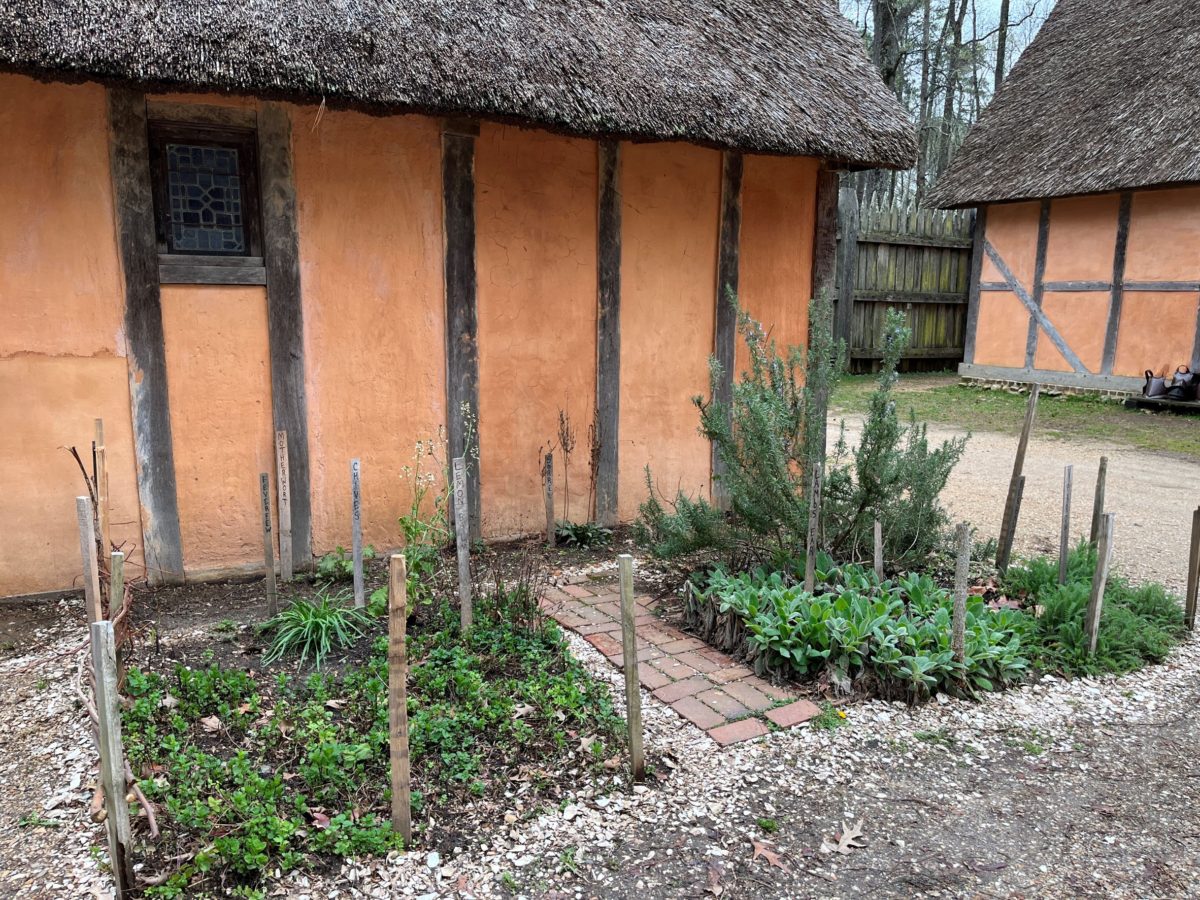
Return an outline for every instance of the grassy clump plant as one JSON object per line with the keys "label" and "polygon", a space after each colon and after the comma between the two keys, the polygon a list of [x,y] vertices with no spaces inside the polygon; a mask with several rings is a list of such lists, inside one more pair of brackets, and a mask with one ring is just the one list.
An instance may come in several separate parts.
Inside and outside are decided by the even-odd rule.
{"label": "grassy clump plant", "polygon": [[262,657],[264,663],[272,663],[286,656],[298,656],[298,669],[311,657],[315,668],[320,669],[331,650],[347,648],[361,635],[370,620],[366,612],[348,605],[349,595],[345,590],[332,595],[323,590],[313,599],[299,598],[266,624],[266,629],[275,631],[272,642]]}

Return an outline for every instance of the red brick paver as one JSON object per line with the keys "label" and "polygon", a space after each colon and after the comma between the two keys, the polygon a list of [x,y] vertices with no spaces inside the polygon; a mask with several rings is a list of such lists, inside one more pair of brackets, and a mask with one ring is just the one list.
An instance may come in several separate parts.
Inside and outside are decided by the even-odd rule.
{"label": "red brick paver", "polygon": [[[637,613],[635,620],[639,682],[658,699],[670,705],[678,714],[704,730],[721,746],[760,737],[770,730],[760,715],[783,728],[807,721],[820,711],[812,702],[797,699],[789,689],[771,684],[725,654],[667,624],[652,613],[658,602],[649,597],[636,597]],[[547,589],[542,604],[563,626],[578,631],[619,669],[623,667],[619,593],[613,584],[590,582]],[[788,700],[794,701],[782,706],[774,705]]]}

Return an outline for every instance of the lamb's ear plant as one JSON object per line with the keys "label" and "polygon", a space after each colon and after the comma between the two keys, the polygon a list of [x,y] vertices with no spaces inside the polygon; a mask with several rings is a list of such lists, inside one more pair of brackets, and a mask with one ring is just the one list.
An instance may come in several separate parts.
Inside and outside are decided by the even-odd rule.
{"label": "lamb's ear plant", "polygon": [[298,599],[267,623],[267,629],[274,630],[275,634],[269,647],[262,657],[263,662],[269,664],[287,656],[298,656],[298,669],[311,657],[316,669],[320,669],[330,651],[347,647],[362,635],[370,620],[366,611],[348,605],[349,593],[344,590],[332,595],[322,590],[315,599]]}

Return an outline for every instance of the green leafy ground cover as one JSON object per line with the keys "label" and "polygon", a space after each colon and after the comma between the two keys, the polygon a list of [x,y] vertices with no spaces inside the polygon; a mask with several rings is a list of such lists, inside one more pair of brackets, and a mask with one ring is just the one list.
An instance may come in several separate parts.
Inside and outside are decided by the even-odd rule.
{"label": "green leafy ground cover", "polygon": [[[389,823],[388,735],[386,637],[377,621],[365,637],[365,659],[340,669],[298,674],[291,657],[289,671],[271,672],[213,666],[129,670],[127,691],[133,702],[123,715],[126,751],[147,797],[156,806],[164,838],[145,850],[146,874],[157,883],[146,894],[159,897],[202,896],[232,889],[236,896],[258,896],[266,872],[320,864],[324,858],[385,853],[401,844]],[[416,842],[431,846],[457,839],[447,828],[473,828],[464,810],[500,812],[506,791],[523,784],[528,804],[553,803],[559,791],[556,773],[572,768],[613,779],[621,726],[606,691],[572,657],[558,628],[522,610],[477,608],[477,624],[464,642],[459,634],[457,610],[444,606],[410,636],[409,716]],[[441,822],[442,832],[426,830],[429,821]]]}

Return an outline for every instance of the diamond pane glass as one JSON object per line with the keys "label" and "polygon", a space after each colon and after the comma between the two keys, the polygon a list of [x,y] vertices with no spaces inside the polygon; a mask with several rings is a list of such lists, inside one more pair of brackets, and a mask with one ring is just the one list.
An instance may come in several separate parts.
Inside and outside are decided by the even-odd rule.
{"label": "diamond pane glass", "polygon": [[246,254],[247,250],[243,220],[242,189],[239,175],[238,150],[234,148],[168,143],[166,147],[171,248],[174,252]]}

